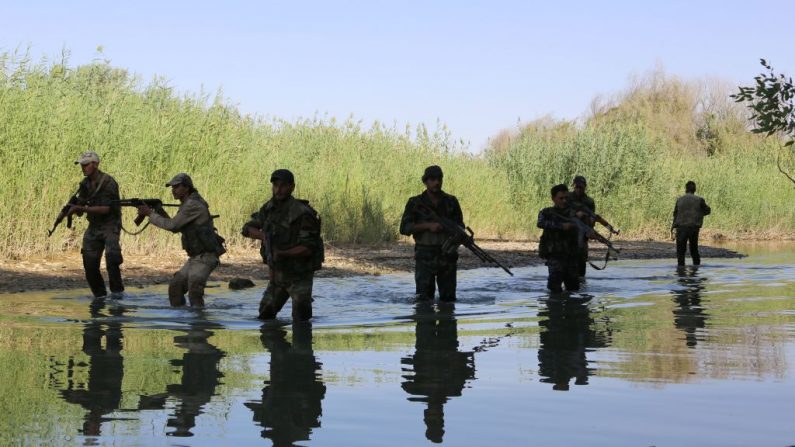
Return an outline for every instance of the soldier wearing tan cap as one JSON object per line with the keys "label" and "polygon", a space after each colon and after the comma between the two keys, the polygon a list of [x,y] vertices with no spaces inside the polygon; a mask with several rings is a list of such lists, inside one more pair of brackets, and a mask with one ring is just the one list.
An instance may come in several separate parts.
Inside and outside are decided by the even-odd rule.
{"label": "soldier wearing tan cap", "polygon": [[88,151],[81,154],[75,163],[81,166],[84,177],[79,186],[78,203],[71,207],[69,214],[81,216],[85,213],[89,224],[84,234],[81,252],[87,281],[95,298],[107,295],[105,283],[100,271],[100,265],[103,251],[105,255],[106,265],[111,293],[120,298],[124,289],[120,269],[123,259],[120,244],[121,214],[120,207],[108,205],[113,200],[120,200],[119,187],[113,177],[99,170],[100,158],[96,152]]}
{"label": "soldier wearing tan cap", "polygon": [[170,218],[154,213],[152,209],[145,205],[138,207],[139,215],[149,217],[150,223],[160,228],[176,233],[181,233],[182,245],[189,257],[183,267],[175,273],[169,285],[169,299],[172,306],[181,306],[185,304],[185,293],[188,294],[191,306],[196,307],[204,306],[204,290],[210,274],[219,264],[219,256],[226,252],[223,246],[223,239],[216,233],[207,203],[195,188],[190,176],[185,173],[179,173],[165,185],[172,188],[172,194],[181,204],[176,215]]}

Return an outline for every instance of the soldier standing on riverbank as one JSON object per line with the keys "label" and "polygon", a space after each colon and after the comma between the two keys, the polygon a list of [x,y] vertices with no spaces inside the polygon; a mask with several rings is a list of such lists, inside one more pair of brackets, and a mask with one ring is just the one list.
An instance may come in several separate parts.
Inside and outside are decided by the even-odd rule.
{"label": "soldier standing on riverbank", "polygon": [[[586,192],[587,182],[584,176],[578,175],[573,178],[573,190],[568,193],[568,205],[576,211],[586,209],[592,217],[588,223],[592,228],[597,222],[605,226],[610,231],[614,233],[616,232],[610,223],[596,213],[596,207],[595,202],[592,197],[588,196]],[[577,262],[577,270],[580,278],[585,278],[589,252],[588,242],[587,238],[582,244],[578,261]]]}
{"label": "soldier standing on riverbank", "polygon": [[104,250],[109,283],[111,292],[116,298],[120,298],[124,290],[120,268],[123,260],[120,244],[121,212],[118,206],[101,205],[119,199],[119,187],[114,178],[98,169],[100,158],[96,152],[86,151],[74,163],[80,165],[85,178],[80,182],[77,197],[77,204],[72,205],[67,214],[80,216],[85,213],[89,224],[84,234],[81,252],[86,279],[93,294],[96,298],[108,295],[105,283],[100,271],[101,258]]}
{"label": "soldier standing on riverbank", "polygon": [[689,242],[691,257],[694,265],[700,265],[700,255],[698,249],[698,238],[700,229],[703,224],[703,218],[711,213],[711,210],[702,197],[695,195],[696,189],[696,184],[692,181],[688,181],[685,186],[686,193],[677,199],[673,213],[673,223],[672,228],[676,228],[677,261],[679,266],[685,266],[685,253]]}
{"label": "soldier standing on riverbank", "polygon": [[192,307],[204,307],[204,290],[210,274],[219,264],[219,257],[226,251],[223,246],[223,240],[216,233],[207,203],[195,188],[190,176],[185,173],[179,173],[165,185],[172,188],[172,194],[181,204],[176,215],[172,218],[159,215],[146,205],[138,206],[139,215],[149,217],[149,222],[158,227],[176,233],[182,233],[182,247],[190,257],[180,270],[174,274],[169,284],[169,300],[172,306],[181,306],[185,304],[185,293],[187,292]]}
{"label": "soldier standing on riverbank", "polygon": [[442,224],[434,220],[432,214],[449,219],[464,228],[462,210],[456,197],[442,192],[443,172],[439,166],[434,165],[426,168],[422,177],[426,190],[422,194],[410,198],[407,203],[400,223],[400,233],[407,236],[412,235],[415,241],[415,272],[416,298],[421,301],[434,299],[435,288],[438,284],[440,301],[453,302],[456,298],[456,279],[458,254],[457,252],[458,244],[448,247],[444,246],[451,235],[446,233]]}
{"label": "soldier standing on riverbank", "polygon": [[321,221],[316,211],[310,207],[307,201],[297,199],[292,196],[295,186],[293,173],[286,169],[278,169],[272,173],[271,178],[273,197],[254,213],[242,229],[242,236],[262,241],[261,254],[264,262],[268,265],[270,281],[263,295],[259,308],[259,319],[274,319],[289,298],[293,298],[292,315],[294,322],[309,320],[312,316],[312,292],[314,271],[320,269],[323,259],[324,248],[321,236]]}
{"label": "soldier standing on riverbank", "polygon": [[549,272],[547,287],[552,293],[560,293],[564,283],[567,291],[578,291],[580,286],[578,263],[582,253],[578,243],[579,234],[573,219],[587,217],[583,211],[576,211],[568,205],[569,190],[565,184],[558,184],[551,189],[551,196],[554,206],[543,209],[539,212],[537,226],[543,230],[539,246],[539,257],[546,260]]}

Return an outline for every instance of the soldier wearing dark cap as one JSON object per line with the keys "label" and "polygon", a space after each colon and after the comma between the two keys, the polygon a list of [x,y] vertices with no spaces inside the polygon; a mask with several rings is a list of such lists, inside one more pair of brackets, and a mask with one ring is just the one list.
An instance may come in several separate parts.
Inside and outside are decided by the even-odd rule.
{"label": "soldier wearing dark cap", "polygon": [[204,307],[204,290],[208,279],[213,270],[219,265],[219,257],[226,251],[223,245],[223,239],[218,236],[214,227],[208,204],[195,188],[190,176],[185,173],[179,173],[167,183],[165,187],[171,187],[173,197],[181,202],[177,214],[170,218],[153,212],[147,205],[138,206],[139,215],[148,217],[151,224],[174,233],[181,233],[182,247],[190,257],[180,270],[174,274],[169,284],[169,299],[172,306],[185,306],[185,293],[187,293],[192,307]]}
{"label": "soldier wearing dark cap", "polygon": [[100,159],[96,152],[86,151],[74,163],[80,165],[85,178],[80,182],[77,203],[70,208],[68,215],[81,215],[85,212],[89,224],[84,234],[81,252],[86,279],[92,292],[95,297],[102,297],[107,295],[105,283],[100,271],[101,258],[104,250],[110,290],[113,295],[119,298],[124,290],[120,269],[123,259],[120,245],[121,213],[119,206],[101,205],[119,199],[119,187],[113,177],[99,170]]}
{"label": "soldier wearing dark cap", "polygon": [[[613,232],[616,232],[610,223],[596,213],[596,206],[594,200],[586,194],[587,182],[585,177],[581,175],[576,175],[572,181],[573,190],[568,193],[567,205],[576,211],[587,210],[588,217],[584,219],[592,228],[598,222]],[[577,263],[577,270],[580,277],[585,277],[588,258],[588,243],[587,238],[582,245]]]}
{"label": "soldier wearing dark cap", "polygon": [[436,286],[438,285],[440,301],[453,302],[456,298],[456,280],[458,251],[447,252],[443,250],[443,245],[451,235],[447,234],[441,224],[429,218],[428,214],[420,212],[417,208],[424,207],[431,210],[439,216],[448,218],[463,227],[463,214],[457,198],[442,191],[443,173],[441,167],[433,165],[426,168],[422,177],[426,190],[421,194],[410,198],[407,203],[401,220],[400,233],[407,236],[412,235],[415,241],[415,274],[416,294],[417,300],[433,300]]}
{"label": "soldier wearing dark cap", "polygon": [[294,322],[309,320],[312,316],[312,292],[314,272],[322,267],[324,249],[321,234],[321,221],[316,211],[304,200],[297,199],[292,196],[295,186],[294,176],[288,169],[278,169],[271,174],[272,197],[256,212],[251,215],[251,220],[242,227],[243,236],[262,241],[261,254],[264,262],[268,265],[270,281],[263,295],[259,308],[259,319],[274,319],[289,298],[292,298],[292,316]]}
{"label": "soldier wearing dark cap", "polygon": [[688,181],[685,186],[686,193],[677,199],[673,213],[673,223],[672,227],[676,229],[677,260],[679,266],[685,266],[685,253],[689,242],[691,257],[694,265],[700,265],[700,256],[698,248],[698,238],[700,229],[703,224],[703,218],[711,213],[711,210],[702,197],[695,195],[696,189],[696,184],[692,181]]}

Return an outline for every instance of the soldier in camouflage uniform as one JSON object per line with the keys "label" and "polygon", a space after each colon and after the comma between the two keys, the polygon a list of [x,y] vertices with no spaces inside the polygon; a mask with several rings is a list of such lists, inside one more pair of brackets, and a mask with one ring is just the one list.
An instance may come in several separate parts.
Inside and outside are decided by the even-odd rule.
{"label": "soldier in camouflage uniform", "polygon": [[694,265],[700,265],[700,255],[698,249],[698,238],[700,229],[703,223],[703,218],[711,213],[711,210],[702,197],[695,195],[696,189],[696,184],[692,181],[688,181],[685,186],[686,191],[685,195],[681,196],[677,199],[673,213],[673,223],[672,227],[676,229],[677,260],[679,266],[685,266],[685,253],[689,242],[691,257]]}
{"label": "soldier in camouflage uniform", "polygon": [[416,295],[418,300],[433,300],[435,292],[435,285],[438,285],[440,301],[454,302],[456,298],[457,249],[445,253],[442,247],[450,235],[445,232],[443,226],[417,210],[418,206],[427,207],[439,216],[448,218],[463,227],[463,214],[457,198],[442,191],[443,173],[439,166],[431,166],[425,169],[422,180],[426,187],[426,191],[419,195],[410,198],[407,203],[401,220],[400,233],[407,236],[412,235],[415,241],[415,273]]}
{"label": "soldier in camouflage uniform", "polygon": [[174,274],[169,284],[169,299],[172,306],[185,306],[185,293],[187,292],[192,307],[204,307],[204,290],[210,274],[219,264],[219,257],[226,251],[223,246],[223,239],[216,233],[207,203],[195,188],[190,175],[183,173],[179,173],[165,185],[172,188],[172,196],[181,202],[176,215],[171,218],[155,213],[147,205],[138,206],[139,215],[149,217],[149,222],[158,227],[176,233],[181,233],[182,247],[190,257],[180,270]]}
{"label": "soldier in camouflage uniform", "polygon": [[537,226],[543,230],[539,246],[539,256],[546,261],[549,273],[547,288],[554,293],[562,293],[562,285],[564,283],[567,291],[577,291],[580,287],[578,264],[581,254],[578,242],[578,231],[572,219],[586,219],[588,215],[581,211],[576,211],[568,205],[568,187],[564,184],[554,186],[551,190],[551,196],[555,206],[540,210],[538,217]]}
{"label": "soldier in camouflage uniform", "polygon": [[[577,211],[585,209],[590,212],[591,218],[584,219],[593,227],[597,222],[608,228],[611,232],[614,231],[612,225],[596,213],[596,206],[592,197],[588,196],[586,192],[587,182],[584,176],[578,175],[573,178],[573,190],[568,193],[568,206]],[[586,270],[588,259],[588,242],[587,238],[581,245],[579,258],[577,262],[577,270],[580,277],[584,278],[586,274]]]}
{"label": "soldier in camouflage uniform", "polygon": [[92,292],[95,297],[102,297],[107,295],[105,283],[100,271],[101,258],[104,251],[111,294],[119,298],[124,290],[120,269],[123,259],[120,244],[121,214],[119,206],[102,205],[114,200],[119,200],[119,187],[114,178],[98,169],[100,159],[96,152],[89,151],[83,153],[75,163],[80,165],[85,177],[79,186],[77,203],[70,208],[69,215],[79,215],[86,214],[89,225],[84,234],[81,251],[86,279]]}
{"label": "soldier in camouflage uniform", "polygon": [[316,211],[310,207],[307,201],[297,199],[292,196],[295,185],[293,173],[285,169],[278,169],[272,173],[271,178],[273,197],[251,216],[251,220],[244,225],[242,231],[243,236],[262,241],[261,253],[264,262],[268,265],[270,281],[263,295],[259,308],[259,319],[274,319],[288,299],[292,298],[292,316],[294,322],[309,320],[312,316],[312,292],[314,271],[320,269],[323,261],[324,246],[320,233],[322,224]]}

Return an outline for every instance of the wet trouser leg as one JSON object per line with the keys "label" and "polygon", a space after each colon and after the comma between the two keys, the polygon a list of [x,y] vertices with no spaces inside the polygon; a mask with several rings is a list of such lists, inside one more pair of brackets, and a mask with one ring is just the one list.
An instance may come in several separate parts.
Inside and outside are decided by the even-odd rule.
{"label": "wet trouser leg", "polygon": [[292,278],[284,279],[283,274],[277,271],[274,279],[269,282],[268,286],[264,292],[259,308],[259,319],[274,319],[286,302],[288,298],[292,298],[292,316],[294,322],[310,320],[312,316],[312,300],[313,276],[314,272],[307,272]]}
{"label": "wet trouser leg", "polygon": [[677,257],[678,266],[685,266],[685,255],[688,243],[690,246],[690,253],[694,265],[700,265],[700,256],[698,248],[698,243],[699,227],[678,227],[676,233]]}
{"label": "wet trouser leg", "polygon": [[184,295],[187,291],[191,306],[196,307],[204,306],[204,290],[208,279],[213,270],[218,266],[219,262],[217,255],[210,253],[204,253],[189,258],[188,260],[179,271],[175,273],[169,285],[169,299],[172,306],[180,306],[185,304]]}
{"label": "wet trouser leg", "polygon": [[698,244],[699,228],[693,228],[688,236],[688,240],[691,257],[694,265],[700,265],[701,261]]}
{"label": "wet trouser leg", "polygon": [[580,287],[578,265],[577,260],[571,259],[549,259],[546,263],[548,267],[549,277],[548,275],[547,287],[551,292],[556,293],[562,292],[562,286],[565,285],[567,291],[577,291]]}
{"label": "wet trouser leg", "polygon": [[415,273],[416,299],[422,301],[433,300],[435,293],[435,289],[437,278],[437,265],[436,254],[433,249],[419,247],[415,246]]}
{"label": "wet trouser leg", "polygon": [[439,293],[440,301],[448,302],[452,302],[456,300],[457,265],[457,254],[450,256],[440,256],[438,260],[438,268],[436,277]]}
{"label": "wet trouser leg", "polygon": [[190,262],[190,258],[180,270],[175,273],[169,283],[168,293],[169,297],[170,305],[174,307],[186,305],[185,294],[188,290],[188,271]]}
{"label": "wet trouser leg", "polygon": [[99,297],[106,296],[107,292],[104,280],[100,272],[101,257],[105,247],[104,239],[98,230],[89,226],[84,234],[81,252],[86,280],[94,296]]}
{"label": "wet trouser leg", "polygon": [[684,227],[677,227],[676,230],[676,246],[677,262],[678,266],[685,266],[685,256],[687,245],[687,229]]}
{"label": "wet trouser leg", "polygon": [[115,229],[109,229],[104,231],[105,241],[105,253],[106,267],[108,274],[108,280],[111,293],[120,293],[124,291],[124,287],[120,270],[120,266],[123,262],[123,258],[120,243],[120,232]]}

